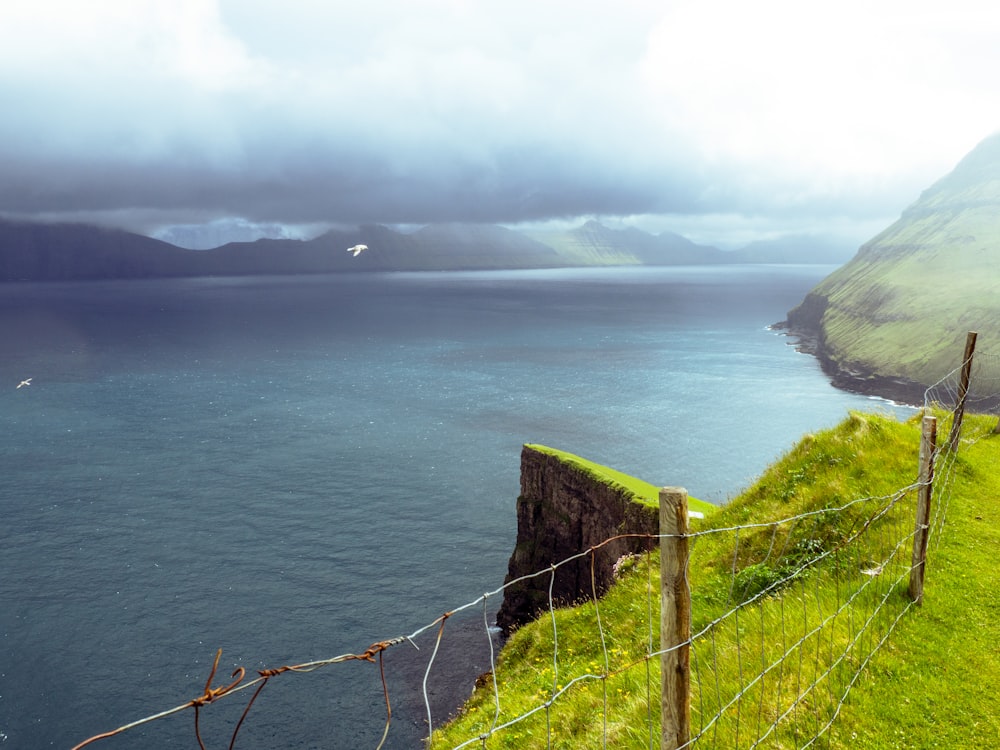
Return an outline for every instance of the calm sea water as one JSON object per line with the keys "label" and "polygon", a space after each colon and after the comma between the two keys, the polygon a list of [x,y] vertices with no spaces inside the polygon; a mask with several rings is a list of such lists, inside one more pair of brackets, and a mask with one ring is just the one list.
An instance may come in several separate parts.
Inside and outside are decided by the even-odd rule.
{"label": "calm sea water", "polygon": [[[187,701],[202,692],[216,649],[224,649],[216,686],[239,664],[251,670],[363,651],[372,642],[406,633],[500,585],[513,544],[521,444],[536,441],[583,455],[659,484],[685,485],[694,496],[723,503],[805,433],[834,425],[850,410],[890,407],[831,388],[815,362],[769,330],[832,267],[749,266],[182,280],[0,285],[0,748],[70,747],[87,737]],[[375,747],[386,712],[377,666],[354,662],[306,675],[282,675],[266,687],[240,735],[240,748]],[[453,651],[440,656],[427,686],[439,720],[489,664],[485,612],[447,627]],[[391,747],[415,747],[426,730],[419,659],[409,645],[390,650]],[[95,745],[102,748],[194,747],[193,714],[189,711]],[[202,712],[202,734],[210,746],[224,746],[246,700],[239,696]],[[433,634],[419,644],[422,659],[433,649]]]}

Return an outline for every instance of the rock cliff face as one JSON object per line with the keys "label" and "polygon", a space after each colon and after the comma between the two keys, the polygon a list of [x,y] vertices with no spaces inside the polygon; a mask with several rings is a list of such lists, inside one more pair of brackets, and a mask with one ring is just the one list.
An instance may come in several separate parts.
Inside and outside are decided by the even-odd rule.
{"label": "rock cliff face", "polygon": [[[539,571],[596,545],[617,534],[658,534],[658,510],[638,501],[629,489],[599,479],[560,458],[525,445],[521,455],[521,489],[517,504],[518,533],[516,545],[510,559],[505,583]],[[557,569],[551,592],[556,604],[568,604],[591,597],[594,585],[599,597],[607,590],[613,580],[613,565],[622,555],[643,551],[656,545],[655,539],[626,538],[613,541],[594,551],[594,584],[591,579],[591,556],[586,555]],[[540,611],[547,609],[551,576],[547,572],[507,587],[496,622],[506,636],[519,626],[534,619]]]}

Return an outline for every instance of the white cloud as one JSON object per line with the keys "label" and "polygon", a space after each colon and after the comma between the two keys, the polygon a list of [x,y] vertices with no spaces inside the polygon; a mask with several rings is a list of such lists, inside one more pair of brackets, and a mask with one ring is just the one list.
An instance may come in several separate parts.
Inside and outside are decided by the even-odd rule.
{"label": "white cloud", "polygon": [[741,3],[724,0],[700,0],[678,5],[657,24],[644,68],[650,92],[699,139],[703,153],[709,160],[775,170],[788,179],[815,172],[822,179],[842,179],[851,190],[866,180],[890,180],[901,172],[936,170],[954,161],[1000,124],[1000,99],[985,96],[988,72],[998,63],[996,44],[1000,30],[998,11],[977,2],[939,3],[849,0],[831,6],[782,0]]}

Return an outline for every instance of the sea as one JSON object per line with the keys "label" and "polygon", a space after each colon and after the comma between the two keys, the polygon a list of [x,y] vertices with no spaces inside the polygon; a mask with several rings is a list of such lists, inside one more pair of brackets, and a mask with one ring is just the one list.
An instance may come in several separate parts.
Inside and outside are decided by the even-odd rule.
{"label": "sea", "polygon": [[[540,443],[575,453],[660,485],[681,485],[693,496],[724,505],[805,434],[833,426],[854,409],[908,415],[910,408],[834,389],[813,359],[772,328],[833,266],[749,265],[734,266],[373,274],[0,284],[0,749],[69,748],[93,736],[182,705],[204,694],[218,650],[222,653],[210,687],[227,685],[241,666],[248,681],[264,670],[365,652],[372,644],[408,635],[501,586],[515,538],[520,453],[523,443]],[[385,748],[413,748],[468,695],[499,644],[492,620],[500,601],[496,595],[368,661],[351,659],[305,673],[286,672],[270,679],[240,726],[236,748],[375,748],[392,709]],[[195,711],[190,708],[91,744],[95,748],[196,748]],[[252,692],[248,690],[198,708],[198,731],[208,747],[226,747]]]}

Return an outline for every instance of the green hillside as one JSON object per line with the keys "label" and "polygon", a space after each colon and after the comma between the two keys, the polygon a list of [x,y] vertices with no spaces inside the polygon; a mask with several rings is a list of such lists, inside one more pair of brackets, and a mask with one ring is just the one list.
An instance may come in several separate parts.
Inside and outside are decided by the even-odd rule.
{"label": "green hillside", "polygon": [[[916,419],[903,423],[880,415],[855,414],[836,428],[809,436],[766,471],[752,488],[695,526],[695,531],[757,525],[740,536],[738,560],[721,534],[702,537],[691,550],[690,579],[694,633],[729,607],[733,597],[748,602],[734,627],[713,630],[709,659],[692,657],[692,729],[733,691],[744,696],[696,747],[747,747],[810,679],[821,686],[782,718],[761,747],[799,747],[832,718],[819,746],[862,748],[1000,747],[1000,596],[994,584],[1000,571],[995,552],[1000,536],[1000,436],[991,434],[997,418],[967,417],[964,443],[956,461],[944,473],[953,480],[941,534],[932,539],[923,605],[905,610],[909,548],[904,546],[897,565],[903,577],[864,570],[874,547],[890,548],[913,527],[912,505],[893,505],[881,516],[851,499],[888,497],[915,480],[920,427]],[[481,676],[476,691],[450,725],[435,730],[431,748],[450,748],[472,739],[472,746],[490,748],[646,748],[659,731],[659,659],[645,660],[650,643],[658,643],[658,603],[647,592],[659,588],[657,554],[648,563],[640,559],[622,567],[622,574],[596,608],[593,601],[562,609],[516,631],[498,656],[495,674]],[[864,613],[834,613],[858,578],[881,575],[871,599],[888,602],[891,612],[878,615],[878,633],[864,633]],[[829,550],[822,566],[797,576],[784,589],[766,590],[778,571],[794,570],[805,551]],[[900,616],[889,639],[857,677],[845,703],[839,705],[839,695],[898,612]],[[776,546],[773,520],[809,513],[808,522]],[[802,632],[804,647],[784,664],[779,652]],[[873,536],[852,553],[844,542],[861,529]],[[481,740],[475,739],[533,709],[533,714]],[[862,643],[843,660],[835,656],[851,638]],[[752,677],[775,658],[782,664],[755,682]],[[553,623],[558,624],[558,658],[554,659]],[[821,635],[809,634],[814,622],[822,622]],[[834,514],[822,510],[841,505],[847,509]],[[545,709],[554,689],[561,694]]]}
{"label": "green hillside", "polygon": [[[953,171],[924,192],[899,220],[861,247],[855,258],[822,281],[788,317],[789,328],[814,338],[819,354],[831,369],[851,377],[861,386],[873,376],[931,385],[959,364],[967,331],[979,331],[980,351],[1000,352],[1000,133],[980,143]],[[995,358],[983,362],[986,377],[1000,377],[1000,365]]]}
{"label": "green hillside", "polygon": [[735,261],[717,248],[697,244],[678,234],[667,232],[654,235],[635,228],[611,229],[592,219],[579,227],[567,231],[549,230],[538,231],[524,230],[525,235],[554,249],[568,265],[583,266],[708,264]]}

